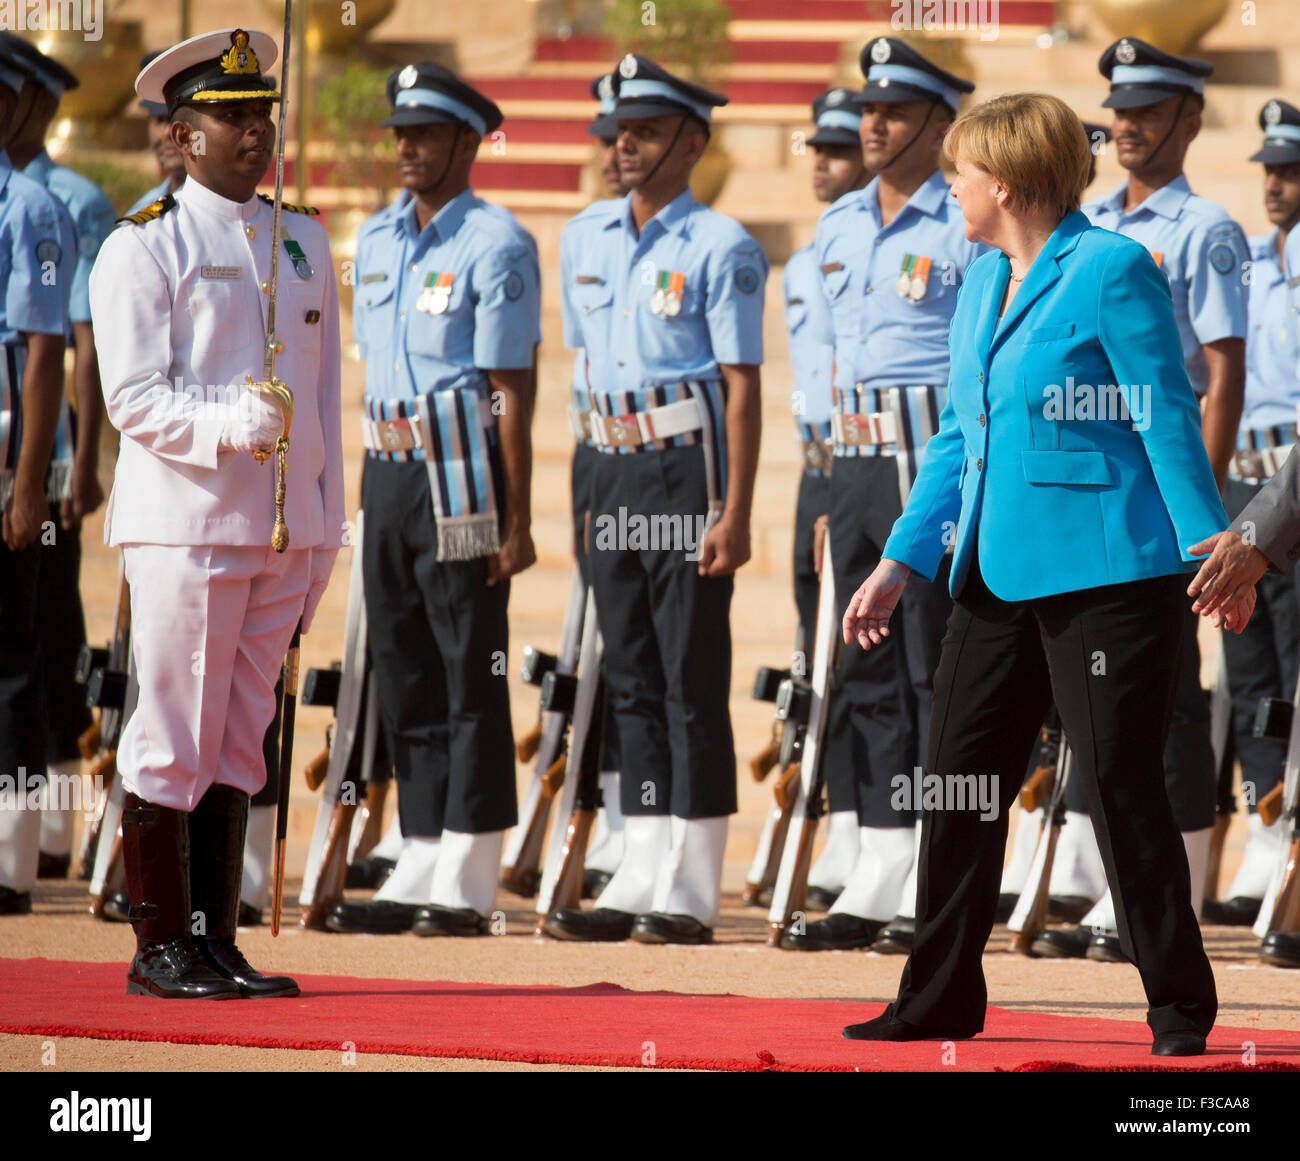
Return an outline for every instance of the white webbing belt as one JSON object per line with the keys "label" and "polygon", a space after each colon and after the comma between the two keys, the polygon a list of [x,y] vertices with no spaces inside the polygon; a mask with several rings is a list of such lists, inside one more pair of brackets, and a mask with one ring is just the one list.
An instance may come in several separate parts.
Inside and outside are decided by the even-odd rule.
{"label": "white webbing belt", "polygon": [[699,405],[693,397],[659,407],[621,416],[605,416],[596,411],[590,412],[591,438],[599,448],[635,448],[652,442],[699,431],[702,427]]}

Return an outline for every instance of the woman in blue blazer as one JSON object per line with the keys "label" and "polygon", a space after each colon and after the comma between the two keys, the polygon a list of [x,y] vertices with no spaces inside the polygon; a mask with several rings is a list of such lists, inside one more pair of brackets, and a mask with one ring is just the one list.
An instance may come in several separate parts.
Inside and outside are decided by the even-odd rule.
{"label": "woman in blue blazer", "polygon": [[[888,619],[912,570],[932,578],[945,552],[952,548],[951,589],[955,602],[935,679],[935,702],[923,777],[947,808],[925,811],[921,842],[915,943],[895,1001],[880,1018],[844,1030],[850,1039],[968,1038],[982,1030],[986,997],[980,958],[993,924],[1010,809],[1046,710],[1055,697],[1115,898],[1121,944],[1142,975],[1157,1056],[1201,1053],[1217,1010],[1215,986],[1191,902],[1188,866],[1164,788],[1162,754],[1172,701],[1190,547],[1227,524],[1202,442],[1198,407],[1186,375],[1166,280],[1141,244],[1092,225],[1078,209],[1091,158],[1082,125],[1066,105],[1049,95],[1019,94],[988,101],[955,123],[944,146],[958,169],[952,191],[961,204],[969,238],[996,247],[969,267],[952,319],[949,400],[904,511],[885,546],[881,564],[853,597],[844,616],[844,642],[870,648],[888,634]],[[972,775],[991,784],[997,816],[946,790]]]}

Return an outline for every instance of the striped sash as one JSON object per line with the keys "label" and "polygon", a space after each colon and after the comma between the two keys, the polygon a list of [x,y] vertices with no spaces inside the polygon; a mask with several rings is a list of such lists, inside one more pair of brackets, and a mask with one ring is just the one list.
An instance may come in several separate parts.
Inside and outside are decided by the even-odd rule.
{"label": "striped sash", "polygon": [[426,462],[438,537],[437,561],[468,561],[500,552],[499,525],[493,471],[499,453],[495,421],[480,389],[467,387],[429,393],[414,399],[382,400],[367,396],[362,403],[367,416],[374,421],[418,418],[429,439],[429,448],[390,453],[370,451],[366,454],[390,461],[414,459]]}
{"label": "striped sash", "polygon": [[895,456],[897,461],[901,502],[905,504],[922,462],[925,445],[938,429],[940,415],[947,401],[947,386],[917,386],[901,388],[872,388],[860,383],[851,391],[836,389],[835,409],[842,414],[868,414],[876,412],[893,412],[899,439],[896,444],[850,446],[837,441],[832,454],[837,457],[872,456]]}
{"label": "striped sash", "polygon": [[1286,460],[1297,437],[1297,426],[1293,424],[1282,424],[1271,427],[1257,428],[1242,427],[1238,429],[1237,448],[1229,464],[1229,477],[1250,485],[1259,485],[1271,478]]}
{"label": "striped sash", "polygon": [[601,448],[611,454],[635,454],[703,443],[710,506],[709,527],[720,516],[725,500],[728,468],[725,430],[726,388],[724,379],[681,382],[606,393],[591,392],[591,405],[601,416],[614,417],[648,411],[694,397],[700,409],[701,427],[699,431],[649,441],[636,447]]}
{"label": "striped sash", "polygon": [[2,344],[0,348],[0,512],[7,507],[12,497],[14,474],[20,453],[22,433],[21,385],[26,359],[26,346],[18,344]]}

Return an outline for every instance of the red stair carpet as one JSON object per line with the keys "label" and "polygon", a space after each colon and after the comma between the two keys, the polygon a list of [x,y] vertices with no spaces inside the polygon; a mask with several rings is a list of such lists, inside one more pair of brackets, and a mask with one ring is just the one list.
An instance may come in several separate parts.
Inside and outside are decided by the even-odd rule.
{"label": "red stair carpet", "polygon": [[[1217,1027],[1206,1056],[1163,1063],[1149,1055],[1150,1033],[1142,1023],[1072,1018],[992,1008],[983,1035],[948,1048],[937,1042],[885,1045],[842,1041],[841,1026],[878,1014],[881,1004],[631,991],[609,983],[576,988],[298,976],[304,995],[279,1001],[167,1002],[124,995],[124,964],[0,959],[0,1032],[146,1041],[339,1051],[349,1041],[357,1052],[546,1063],[747,1071],[918,1071],[1224,1069],[1257,1070],[1300,1069],[1300,1033]],[[1247,1044],[1253,1045],[1254,1065],[1242,1063]]]}

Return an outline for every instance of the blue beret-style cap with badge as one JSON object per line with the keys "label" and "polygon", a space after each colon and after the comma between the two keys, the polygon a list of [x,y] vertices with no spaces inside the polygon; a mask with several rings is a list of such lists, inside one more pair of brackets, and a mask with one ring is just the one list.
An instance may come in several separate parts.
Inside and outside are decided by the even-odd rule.
{"label": "blue beret-style cap with badge", "polygon": [[1125,109],[1149,106],[1171,97],[1203,92],[1204,82],[1213,72],[1213,65],[1207,61],[1177,56],[1163,51],[1135,37],[1124,37],[1109,46],[1099,60],[1099,70],[1110,82],[1110,93],[1102,103],[1104,108]]}
{"label": "blue beret-style cap with badge", "polygon": [[1300,110],[1285,101],[1274,99],[1266,103],[1261,110],[1258,121],[1266,136],[1261,148],[1252,155],[1249,160],[1267,165],[1285,165],[1300,162]]}
{"label": "blue beret-style cap with badge", "polygon": [[24,84],[34,76],[33,70],[25,58],[31,46],[11,32],[3,31],[0,35],[0,83],[16,95],[20,93]]}
{"label": "blue beret-style cap with badge", "polygon": [[942,101],[953,115],[957,114],[961,96],[974,91],[974,84],[937,66],[903,41],[890,37],[878,37],[864,45],[858,62],[866,82],[860,96],[861,103],[877,102]]}
{"label": "blue beret-style cap with badge", "polygon": [[430,61],[407,65],[391,74],[387,83],[387,95],[394,112],[380,124],[384,127],[393,127],[442,123],[458,123],[466,125],[481,137],[498,129],[505,117],[498,106],[444,67]]}
{"label": "blue beret-style cap with badge", "polygon": [[843,88],[834,88],[815,97],[812,105],[813,119],[817,130],[808,140],[807,144],[814,146],[860,145],[859,128],[861,120],[860,97],[856,91]]}
{"label": "blue beret-style cap with badge", "polygon": [[278,101],[280,96],[274,81],[262,75],[262,69],[271,67],[279,54],[272,38],[263,32],[232,28],[195,36],[159,54],[143,67],[136,79],[136,93],[143,101],[163,105],[170,114],[183,105],[201,106],[209,102]]}
{"label": "blue beret-style cap with badge", "polygon": [[614,114],[617,120],[641,120],[684,113],[692,114],[706,126],[710,126],[712,109],[728,104],[728,97],[678,78],[645,57],[629,53],[622,58],[612,79],[616,102]]}
{"label": "blue beret-style cap with badge", "polygon": [[613,79],[612,75],[607,73],[593,79],[590,88],[591,96],[599,101],[598,114],[587,127],[587,134],[605,141],[611,141],[618,136],[617,118],[613,116],[616,104]]}

